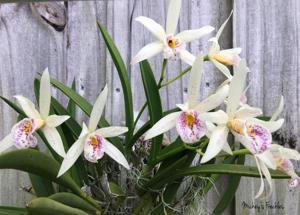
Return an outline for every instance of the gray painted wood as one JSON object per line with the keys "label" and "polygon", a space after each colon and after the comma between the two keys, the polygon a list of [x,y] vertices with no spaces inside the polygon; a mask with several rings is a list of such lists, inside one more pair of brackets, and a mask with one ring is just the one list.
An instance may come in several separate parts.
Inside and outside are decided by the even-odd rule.
{"label": "gray painted wood", "polygon": [[[130,65],[131,58],[143,46],[154,39],[143,26],[133,20],[141,15],[150,17],[164,25],[167,10],[168,0],[119,0],[105,1],[70,1],[66,9],[67,25],[63,31],[57,31],[51,26],[35,16],[32,12],[28,3],[8,4],[0,4],[0,94],[10,98],[17,93],[33,99],[32,83],[34,76],[48,66],[52,76],[68,84],[72,82],[75,76],[79,92],[92,103],[107,82],[110,90],[105,116],[112,124],[121,125],[124,118],[122,90],[118,75],[97,28],[96,20],[104,24],[116,43],[130,72],[130,78],[132,85],[135,111],[138,111],[146,100],[141,92],[143,88],[138,65]],[[232,43],[243,48],[243,56],[247,58],[252,71],[249,78],[252,84],[248,94],[250,103],[264,108],[267,114],[274,112],[281,93],[285,96],[288,104],[284,113],[286,120],[285,128],[280,133],[280,142],[298,143],[299,118],[298,103],[299,91],[297,87],[298,77],[298,53],[299,3],[295,0],[285,3],[281,1],[237,1],[233,4],[231,0],[221,1],[213,0],[184,0],[178,30],[193,29],[209,24],[218,28],[227,17],[233,7],[235,9],[233,23],[229,23],[221,38],[221,47],[226,48],[232,47]],[[31,197],[18,189],[21,185],[29,185],[28,177],[23,173],[12,171],[1,171],[0,178],[0,204],[23,206]],[[233,214],[235,209],[237,214],[277,214],[279,213],[265,210],[259,213],[254,210],[244,210],[241,205],[242,201],[251,202],[259,184],[256,179],[243,179],[241,186],[236,197],[236,204],[229,207],[224,214]],[[186,94],[188,75],[181,80],[176,81],[173,85],[161,90],[164,109],[172,108],[186,99]],[[271,201],[279,201],[287,208],[280,214],[298,214],[298,190],[289,193],[285,182],[276,182],[276,190]],[[201,99],[212,92],[224,79],[210,63],[206,63],[201,90]],[[0,120],[0,130],[1,137],[8,133],[15,120],[15,114],[4,103],[0,103]],[[194,54],[206,53],[209,47],[207,41],[211,35],[187,46]],[[218,202],[219,197],[216,191],[212,190],[202,205],[207,211],[211,211]],[[180,62],[170,62],[167,71],[167,80],[173,77],[188,65]],[[158,80],[162,61],[158,56],[149,60]],[[223,193],[229,180],[225,177],[216,186],[219,193]],[[66,103],[66,97],[54,90],[52,91],[61,100]],[[85,119],[85,115],[79,111],[78,116],[80,120]],[[141,119],[146,120],[146,113]],[[176,133],[171,132],[171,137]],[[122,173],[125,178],[127,173]]]}

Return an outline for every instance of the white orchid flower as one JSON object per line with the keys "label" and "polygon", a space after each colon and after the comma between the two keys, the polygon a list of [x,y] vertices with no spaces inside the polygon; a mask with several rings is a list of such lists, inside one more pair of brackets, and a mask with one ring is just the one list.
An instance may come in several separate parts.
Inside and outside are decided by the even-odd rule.
{"label": "white orchid flower", "polygon": [[92,110],[88,127],[83,123],[82,131],[78,139],[72,146],[67,153],[63,161],[61,166],[57,178],[64,174],[67,170],[71,168],[83,151],[85,159],[93,163],[97,163],[97,161],[103,157],[105,153],[117,162],[126,168],[130,169],[129,165],[126,159],[122,153],[111,143],[105,138],[108,138],[118,136],[127,132],[129,128],[125,127],[114,126],[97,129],[97,126],[99,122],[105,106],[107,98],[108,92],[107,85],[105,87],[97,99]]}
{"label": "white orchid flower", "polygon": [[288,186],[290,188],[294,188],[298,186],[300,178],[295,172],[293,164],[290,160],[300,160],[300,154],[298,151],[281,146],[276,144],[272,144],[269,148],[269,149],[275,160],[276,164],[276,169],[277,169],[285,173],[290,176],[291,176],[291,180],[289,181]]}
{"label": "white orchid flower", "polygon": [[231,16],[232,16],[233,10],[231,13],[224,23],[222,24],[215,37],[212,38],[208,41],[212,41],[212,45],[209,51],[208,55],[210,60],[227,78],[231,80],[232,76],[229,70],[226,66],[227,65],[231,65],[229,66],[235,65],[236,67],[239,63],[241,59],[239,55],[241,52],[241,48],[237,48],[222,50],[220,50],[220,46],[218,42],[219,38],[223,31]]}
{"label": "white orchid flower", "polygon": [[204,120],[202,120],[202,115],[206,115],[208,111],[212,110],[221,105],[228,94],[229,86],[227,85],[222,86],[216,93],[211,95],[205,99],[201,103],[197,103],[197,99],[199,95],[202,74],[203,68],[203,57],[199,56],[195,61],[190,74],[188,89],[188,100],[186,104],[181,104],[177,106],[182,110],[167,115],[160,120],[147,132],[146,131],[145,139],[150,139],[163,133],[175,127],[176,127],[177,131],[183,142],[190,144],[197,142],[206,134],[206,124]]}
{"label": "white orchid flower", "polygon": [[13,145],[19,149],[23,148],[36,147],[37,143],[37,138],[33,135],[36,130],[41,129],[46,138],[50,145],[57,154],[63,157],[66,155],[62,141],[60,136],[56,128],[64,122],[69,119],[69,116],[49,115],[51,99],[50,84],[50,78],[49,73],[47,68],[43,73],[41,79],[40,85],[40,89],[39,102],[40,112],[35,109],[35,105],[29,100],[22,96],[15,96],[15,97],[28,118],[23,119],[15,125],[13,127],[10,134],[3,139],[0,143],[0,152],[2,152],[13,146]]}
{"label": "white orchid flower", "polygon": [[214,30],[213,26],[205,26],[199,29],[192,30],[188,30],[175,34],[179,18],[182,0],[171,0],[169,5],[166,23],[166,30],[159,24],[153,20],[149,18],[142,16],[137,17],[135,20],[139,22],[145,26],[158,40],[149,44],[142,48],[132,60],[132,64],[135,64],[141,61],[152,57],[162,52],[165,59],[171,59],[175,60],[180,59],[187,63],[187,64],[192,65],[195,60],[195,56],[186,50],[185,44],[198,39]]}
{"label": "white orchid flower", "polygon": [[[216,124],[211,133],[211,137],[206,151],[200,163],[205,163],[217,155],[221,150],[221,144],[225,144],[228,145],[227,140],[228,131],[231,131],[239,142],[240,142],[254,155],[260,174],[265,176],[272,190],[272,180],[268,168],[276,169],[276,165],[272,155],[268,149],[272,142],[272,138],[271,133],[277,131],[283,124],[284,120],[280,119],[276,121],[265,121],[257,119],[256,117],[262,114],[261,109],[249,106],[250,105],[241,105],[240,100],[243,94],[248,69],[245,60],[242,59],[232,79],[229,90],[226,113],[222,111],[217,118],[211,113],[208,113],[207,119]],[[261,186],[261,187],[255,198],[256,198],[262,194],[264,187],[263,180]],[[227,153],[231,151],[230,147],[227,147]],[[216,140],[218,141],[211,141]]]}

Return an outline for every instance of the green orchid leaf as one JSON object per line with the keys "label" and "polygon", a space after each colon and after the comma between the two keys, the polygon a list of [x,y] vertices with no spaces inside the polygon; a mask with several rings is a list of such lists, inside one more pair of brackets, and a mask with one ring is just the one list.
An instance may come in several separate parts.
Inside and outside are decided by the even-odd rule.
{"label": "green orchid leaf", "polygon": [[[71,99],[70,98],[68,103],[67,110],[68,111],[70,116],[75,119],[76,115],[76,106],[75,102]],[[72,83],[72,87],[71,85],[72,90],[76,92],[76,84],[75,77]]]}
{"label": "green orchid leaf", "polygon": [[126,117],[126,126],[128,127],[129,131],[127,135],[126,141],[130,139],[133,133],[133,126],[134,122],[133,107],[132,93],[129,78],[128,72],[125,65],[123,60],[116,46],[111,37],[108,33],[105,28],[102,24],[98,22],[98,26],[107,47],[109,51],[118,73],[121,83],[124,96],[125,109]]}
{"label": "green orchid leaf", "polygon": [[69,206],[73,208],[77,208],[87,212],[95,212],[96,210],[91,204],[87,202],[83,199],[74,194],[65,192],[60,192],[62,193],[57,193],[50,196],[47,198],[54,200],[63,204]]}
{"label": "green orchid leaf", "polygon": [[[199,166],[191,167],[181,170],[175,170],[172,172],[170,172],[167,178],[160,178],[160,180],[155,182],[157,182],[151,189],[155,189],[169,182],[170,181],[183,177],[192,175],[207,174],[217,174],[234,175],[250,177],[260,177],[260,175],[257,168],[256,167],[240,165],[236,164],[206,164],[208,165],[203,165]],[[284,179],[289,178],[291,177],[279,171],[275,170],[269,170],[271,174],[272,178],[279,179]],[[299,175],[300,173],[296,173]]]}
{"label": "green orchid leaf", "polygon": [[56,177],[59,169],[61,165],[55,160],[46,154],[33,149],[21,149],[5,153],[0,155],[0,169],[14,169],[23,171],[34,174],[54,182],[68,188],[78,195],[82,197],[86,197],[86,195],[81,191],[79,186],[74,182],[70,175],[66,174],[58,178]]}
{"label": "green orchid leaf", "polygon": [[0,206],[0,214],[3,215],[23,215],[27,214],[27,210],[24,208],[15,207],[7,206]]}
{"label": "green orchid leaf", "polygon": [[[230,182],[222,198],[219,202],[215,209],[214,208],[213,214],[218,215],[222,214],[225,209],[226,209],[233,199],[240,183],[241,177],[242,176],[235,175],[234,176],[230,176],[229,180]],[[237,164],[244,164],[245,160],[245,155],[242,155],[238,156]]]}
{"label": "green orchid leaf", "polygon": [[40,214],[47,215],[61,214],[66,215],[87,215],[89,214],[79,209],[68,206],[61,203],[48,198],[40,197],[42,198],[37,198],[28,203],[27,206],[28,213],[31,215],[42,215]]}
{"label": "green orchid leaf", "polygon": [[34,174],[29,174],[30,181],[33,189],[34,190],[34,194],[38,197],[46,197],[55,193],[55,191],[53,185],[51,181],[44,178],[40,176],[38,176]]}
{"label": "green orchid leaf", "polygon": [[[145,92],[147,100],[148,110],[150,118],[151,126],[152,126],[163,117],[162,106],[158,87],[150,65],[147,60],[143,60],[145,61],[140,62],[140,68]],[[150,158],[150,162],[155,162],[156,158],[160,151],[162,143],[163,137],[163,135],[160,135],[160,136],[153,138],[151,142]]]}

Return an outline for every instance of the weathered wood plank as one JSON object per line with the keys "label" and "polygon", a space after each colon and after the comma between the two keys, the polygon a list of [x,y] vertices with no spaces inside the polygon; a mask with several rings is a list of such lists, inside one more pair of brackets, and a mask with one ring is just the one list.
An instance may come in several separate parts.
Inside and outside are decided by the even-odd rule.
{"label": "weathered wood plank", "polygon": [[[293,1],[286,2],[278,1],[251,1],[251,3],[246,1],[235,1],[234,28],[234,44],[243,48],[243,56],[247,58],[251,72],[249,78],[251,86],[248,92],[248,96],[250,104],[262,107],[267,115],[271,115],[275,109],[279,100],[281,93],[285,98],[285,110],[283,115],[286,120],[282,130],[278,133],[279,139],[277,142],[286,146],[294,147],[296,145],[299,149],[299,110],[298,106],[299,96],[298,84],[299,76],[298,54],[299,44],[298,29],[299,31],[299,1]],[[236,214],[299,214],[298,203],[299,205],[299,188],[294,191],[290,192],[287,187],[287,180],[283,181],[277,181],[275,184],[275,192],[269,202],[274,205],[277,201],[286,208],[283,210],[266,209],[265,204],[265,200],[254,200],[254,195],[257,191],[260,183],[258,179],[243,179],[237,196],[236,205]],[[250,204],[254,202],[259,205],[263,204],[265,210],[245,209],[242,204],[243,201]],[[254,164],[252,159],[247,161]]]}

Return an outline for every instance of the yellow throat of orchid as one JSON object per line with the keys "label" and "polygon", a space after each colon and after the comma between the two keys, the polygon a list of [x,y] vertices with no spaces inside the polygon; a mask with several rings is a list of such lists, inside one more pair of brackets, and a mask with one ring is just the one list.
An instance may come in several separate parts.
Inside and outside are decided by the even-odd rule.
{"label": "yellow throat of orchid", "polygon": [[193,126],[195,124],[196,120],[196,119],[193,114],[189,113],[186,113],[185,118],[185,122],[187,126]]}
{"label": "yellow throat of orchid", "polygon": [[91,138],[90,136],[90,143],[93,147],[97,147],[99,143],[97,137],[96,136],[92,136]]}
{"label": "yellow throat of orchid", "polygon": [[26,135],[27,135],[33,132],[34,129],[39,129],[39,128],[43,127],[45,123],[44,122],[43,120],[39,119],[35,120],[34,120],[36,124],[36,128],[34,127],[33,122],[34,124],[33,120],[27,120],[24,126],[24,131]]}
{"label": "yellow throat of orchid", "polygon": [[214,54],[209,57],[219,62],[220,63],[227,65],[230,65],[231,66],[235,64],[233,60],[233,59],[230,58],[223,55],[216,53],[218,54]]}
{"label": "yellow throat of orchid", "polygon": [[167,40],[167,42],[168,46],[173,49],[177,47],[177,41],[174,37]]}

